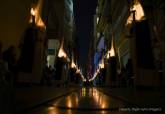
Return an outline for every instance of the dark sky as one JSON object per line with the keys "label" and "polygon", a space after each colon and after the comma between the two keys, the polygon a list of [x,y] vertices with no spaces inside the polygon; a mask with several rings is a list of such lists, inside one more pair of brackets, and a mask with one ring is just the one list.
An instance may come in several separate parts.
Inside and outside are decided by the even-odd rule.
{"label": "dark sky", "polygon": [[87,61],[88,55],[89,46],[90,42],[91,32],[93,28],[93,16],[95,13],[97,2],[97,0],[74,0],[74,11],[76,27],[78,38],[78,50],[79,58],[78,63],[82,66],[84,66]]}

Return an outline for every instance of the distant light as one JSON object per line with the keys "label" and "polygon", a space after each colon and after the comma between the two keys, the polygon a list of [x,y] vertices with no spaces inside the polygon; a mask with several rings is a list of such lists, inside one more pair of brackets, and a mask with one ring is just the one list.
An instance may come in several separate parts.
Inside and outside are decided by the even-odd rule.
{"label": "distant light", "polygon": [[144,17],[145,16],[144,11],[142,7],[142,6],[138,0],[135,0],[135,3],[131,9],[130,7],[130,11],[136,11],[135,14],[135,19],[138,21],[142,20]]}
{"label": "distant light", "polygon": [[42,19],[41,18],[40,14],[39,13],[39,7],[38,9],[39,5],[38,7],[39,3],[35,8],[33,6],[30,11],[31,16],[29,22],[32,23],[33,21],[32,16],[36,17],[35,18],[35,22],[37,26],[41,28],[46,29],[46,27]]}
{"label": "distant light", "polygon": [[58,57],[60,58],[64,57],[65,59],[67,56],[65,52],[64,53],[63,44],[63,40],[62,42],[59,50]]}
{"label": "distant light", "polygon": [[34,8],[31,8],[31,15],[34,16],[35,16],[36,12]]}
{"label": "distant light", "polygon": [[76,66],[74,62],[73,58],[72,56],[71,64],[71,68],[76,68]]}
{"label": "distant light", "polygon": [[76,73],[79,74],[80,73],[80,69],[78,68],[77,67]]}
{"label": "distant light", "polygon": [[97,17],[97,25],[99,21],[99,17]]}
{"label": "distant light", "polygon": [[110,53],[110,57],[114,57],[115,55],[115,51],[113,42],[113,38],[112,37],[111,46]]}
{"label": "distant light", "polygon": [[108,51],[106,55],[107,55],[106,58],[109,59],[110,57],[114,57],[115,55],[115,51],[114,46],[113,39],[112,37],[111,45],[111,49]]}
{"label": "distant light", "polygon": [[[145,16],[143,8],[139,1],[140,0],[133,0],[136,2],[134,4],[130,9],[131,12],[134,11],[135,11],[135,19],[136,21],[140,21],[145,19]],[[126,25],[128,25],[132,23],[133,19],[133,14],[131,13],[130,15],[127,20]]]}
{"label": "distant light", "polygon": [[72,100],[70,96],[68,96],[67,99],[67,107],[70,108],[72,107]]}
{"label": "distant light", "polygon": [[102,58],[101,63],[100,62],[99,66],[102,70],[105,66],[104,63],[104,58]]}

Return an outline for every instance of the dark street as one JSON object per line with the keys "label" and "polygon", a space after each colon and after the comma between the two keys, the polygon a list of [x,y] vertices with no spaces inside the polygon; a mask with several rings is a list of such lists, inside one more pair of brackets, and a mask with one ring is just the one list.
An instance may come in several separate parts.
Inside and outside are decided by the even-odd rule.
{"label": "dark street", "polygon": [[0,114],[112,114],[127,114],[156,113],[163,114],[165,111],[165,38],[165,4],[164,0],[15,0],[1,0],[0,5]]}

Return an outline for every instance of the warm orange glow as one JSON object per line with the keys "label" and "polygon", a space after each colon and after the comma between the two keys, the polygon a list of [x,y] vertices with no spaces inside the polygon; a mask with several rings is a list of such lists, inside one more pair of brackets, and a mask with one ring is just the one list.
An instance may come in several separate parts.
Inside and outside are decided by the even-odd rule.
{"label": "warm orange glow", "polygon": [[66,104],[68,108],[71,108],[72,106],[72,101],[71,103],[72,100],[70,96],[68,97],[67,98],[67,104]]}
{"label": "warm orange glow", "polygon": [[64,57],[65,59],[67,57],[66,53],[64,51],[63,46],[63,42],[62,42],[59,50],[58,57],[60,58]]}
{"label": "warm orange glow", "polygon": [[31,15],[34,16],[35,16],[36,12],[34,8],[31,8]]}
{"label": "warm orange glow", "polygon": [[105,102],[102,102],[101,107],[102,109],[106,108],[106,106]]}
{"label": "warm orange glow", "polygon": [[110,57],[114,57],[115,55],[115,51],[113,43],[113,37],[111,43],[111,48],[109,54],[110,52]]}
{"label": "warm orange glow", "polygon": [[114,57],[115,55],[115,51],[113,41],[113,37],[111,43],[111,48],[107,53],[106,58],[109,59],[110,57]]}
{"label": "warm orange glow", "polygon": [[[145,19],[145,16],[143,8],[139,1],[140,0],[134,0],[134,4],[130,9],[130,11],[135,11],[135,19],[136,21],[140,21]],[[133,14],[131,13],[127,20],[126,25],[131,24],[133,20]]]}
{"label": "warm orange glow", "polygon": [[36,19],[36,23],[38,27],[42,27],[46,29],[46,27],[40,16],[39,16],[37,21]]}
{"label": "warm orange glow", "polygon": [[80,73],[80,69],[78,67],[76,71],[77,74]]}
{"label": "warm orange glow", "polygon": [[56,113],[55,110],[56,112],[55,107],[48,107],[48,114],[56,114]]}
{"label": "warm orange glow", "polygon": [[99,65],[101,69],[103,69],[105,65],[104,64],[104,57],[101,61],[101,63]]}
{"label": "warm orange glow", "polygon": [[144,11],[142,7],[142,6],[138,0],[135,0],[135,4],[133,6],[130,10],[133,11],[137,11],[135,13],[135,17],[137,21],[139,21],[143,19],[145,15],[144,16]]}
{"label": "warm orange glow", "polygon": [[71,67],[72,68],[76,68],[76,66],[74,62],[73,58],[72,56]]}
{"label": "warm orange glow", "polygon": [[33,19],[32,21],[32,16],[36,17],[35,18],[35,24],[39,27],[46,29],[46,27],[42,19],[41,18],[40,13],[42,0],[39,0],[37,6],[36,7],[32,7],[30,11],[31,15],[29,22],[32,23]]}
{"label": "warm orange glow", "polygon": [[133,13],[131,13],[127,20],[126,25],[132,24],[133,18]]}
{"label": "warm orange glow", "polygon": [[82,89],[82,97],[85,97],[86,95],[86,88],[84,86]]}

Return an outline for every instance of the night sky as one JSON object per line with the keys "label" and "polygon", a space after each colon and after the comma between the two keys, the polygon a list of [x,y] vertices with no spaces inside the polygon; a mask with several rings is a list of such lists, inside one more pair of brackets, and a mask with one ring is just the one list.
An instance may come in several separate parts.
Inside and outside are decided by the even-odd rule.
{"label": "night sky", "polygon": [[78,63],[83,67],[85,67],[85,63],[87,63],[88,54],[89,46],[90,42],[91,32],[93,28],[93,16],[95,13],[97,4],[97,0],[74,0],[74,11],[76,27],[77,34],[78,40],[78,55],[79,53]]}

